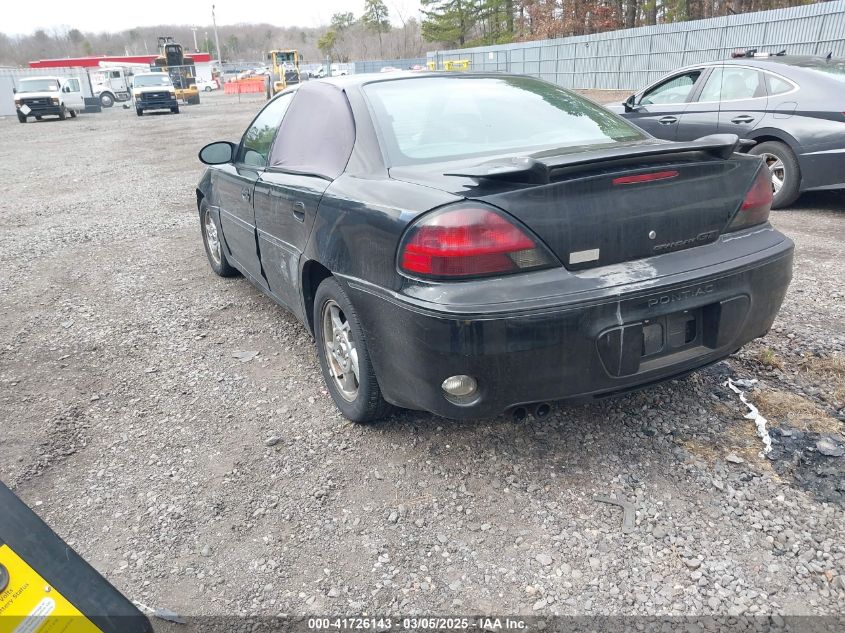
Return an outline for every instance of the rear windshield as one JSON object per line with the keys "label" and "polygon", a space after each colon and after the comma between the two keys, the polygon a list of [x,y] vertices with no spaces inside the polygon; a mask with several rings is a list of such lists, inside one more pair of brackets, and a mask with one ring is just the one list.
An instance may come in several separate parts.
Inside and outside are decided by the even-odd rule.
{"label": "rear windshield", "polygon": [[413,78],[367,84],[364,90],[374,112],[374,118],[391,165],[404,165],[495,153],[625,142],[646,138],[641,132],[619,117],[585,99],[549,83],[528,77],[460,77]]}
{"label": "rear windshield", "polygon": [[824,73],[828,78],[837,80],[845,83],[845,61],[840,60],[832,61],[815,61],[804,64],[797,64],[808,69],[822,73]]}
{"label": "rear windshield", "polygon": [[20,81],[18,92],[35,92],[58,91],[59,88],[58,83],[55,79],[26,79]]}
{"label": "rear windshield", "polygon": [[161,73],[148,75],[136,75],[133,80],[134,86],[138,87],[159,86],[168,86],[173,85],[170,78],[167,74]]}

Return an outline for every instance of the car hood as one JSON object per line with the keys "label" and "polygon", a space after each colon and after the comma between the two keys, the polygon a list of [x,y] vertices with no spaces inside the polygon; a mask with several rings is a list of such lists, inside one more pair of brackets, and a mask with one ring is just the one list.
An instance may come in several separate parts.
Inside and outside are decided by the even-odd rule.
{"label": "car hood", "polygon": [[136,87],[132,89],[136,92],[144,93],[155,92],[160,92],[164,91],[175,92],[175,88],[172,86],[145,86],[143,87]]}
{"label": "car hood", "polygon": [[35,98],[56,97],[60,98],[62,94],[60,91],[38,91],[36,92],[18,92],[15,94],[15,98]]}

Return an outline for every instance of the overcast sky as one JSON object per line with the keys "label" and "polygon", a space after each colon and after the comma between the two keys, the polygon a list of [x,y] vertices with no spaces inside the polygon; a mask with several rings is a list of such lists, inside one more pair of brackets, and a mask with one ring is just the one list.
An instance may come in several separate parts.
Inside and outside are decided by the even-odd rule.
{"label": "overcast sky", "polygon": [[[96,32],[107,31],[115,32],[138,26],[153,26],[161,24],[207,25],[211,23],[211,5],[215,5],[217,24],[256,23],[264,22],[280,26],[318,26],[328,23],[332,14],[342,11],[352,11],[357,17],[363,11],[364,0],[261,0],[254,1],[232,0],[142,0],[135,3],[117,0],[97,1],[40,0],[33,4],[25,1],[5,0],[0,30],[7,34],[29,34],[40,28],[47,30],[64,27]],[[393,23],[400,24],[399,12],[406,18],[419,15],[420,0],[385,0]]]}

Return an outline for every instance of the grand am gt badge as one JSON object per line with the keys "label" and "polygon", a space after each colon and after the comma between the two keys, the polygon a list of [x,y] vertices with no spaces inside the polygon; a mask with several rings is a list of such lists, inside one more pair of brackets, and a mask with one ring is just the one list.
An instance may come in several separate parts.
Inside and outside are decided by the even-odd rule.
{"label": "grand am gt badge", "polygon": [[702,296],[712,293],[715,288],[715,284],[711,283],[693,288],[687,288],[672,292],[668,294],[649,298],[648,303],[649,308],[661,305],[667,305],[671,303]]}
{"label": "grand am gt badge", "polygon": [[[677,250],[677,249],[689,247],[710,242],[718,236],[719,232],[714,230],[701,233],[691,238],[653,245],[653,252],[658,253]],[[652,240],[656,238],[656,233],[652,230],[648,236]]]}

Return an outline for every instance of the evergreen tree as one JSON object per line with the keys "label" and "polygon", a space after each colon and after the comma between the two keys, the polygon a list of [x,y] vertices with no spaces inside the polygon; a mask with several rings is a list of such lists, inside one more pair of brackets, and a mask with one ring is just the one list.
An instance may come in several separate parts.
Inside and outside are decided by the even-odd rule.
{"label": "evergreen tree", "polygon": [[388,10],[383,0],[365,0],[365,9],[361,19],[362,23],[368,28],[377,32],[379,41],[380,56],[384,58],[382,38],[382,33],[389,32],[391,28],[388,14]]}
{"label": "evergreen tree", "polygon": [[476,21],[476,5],[470,0],[421,0],[423,18],[422,27],[423,37],[429,41],[443,42],[455,46],[463,46],[470,38]]}

